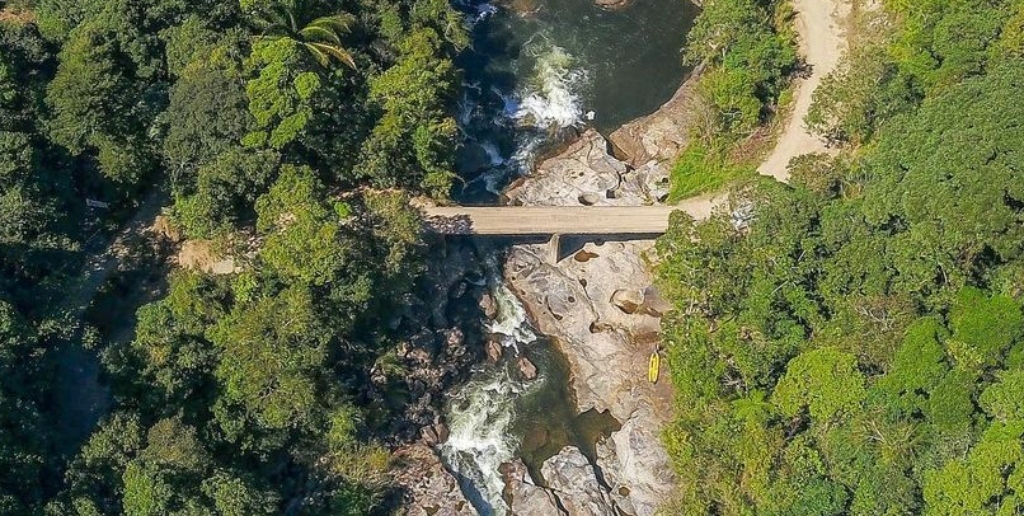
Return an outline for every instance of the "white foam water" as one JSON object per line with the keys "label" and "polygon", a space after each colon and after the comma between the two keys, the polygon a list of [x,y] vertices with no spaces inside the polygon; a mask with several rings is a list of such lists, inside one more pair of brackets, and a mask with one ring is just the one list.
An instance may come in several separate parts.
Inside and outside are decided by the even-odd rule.
{"label": "white foam water", "polygon": [[472,30],[476,25],[498,13],[498,7],[488,3],[485,3],[474,6],[474,11],[465,16],[465,24],[468,29]]}
{"label": "white foam water", "polygon": [[[450,435],[439,448],[441,456],[448,468],[457,474],[464,492],[483,516],[507,514],[507,508],[502,495],[504,484],[499,469],[501,465],[513,459],[519,443],[511,431],[517,401],[530,390],[541,388],[545,380],[544,375],[527,385],[512,376],[509,363],[481,371],[470,381],[452,393],[446,407],[446,417]],[[494,256],[488,256],[484,262],[491,272],[486,283],[497,304],[497,317],[487,325],[488,331],[498,336],[503,346],[517,354],[520,348],[536,341],[537,335],[530,325],[526,310],[516,297],[502,282]]]}
{"label": "white foam water", "polygon": [[587,80],[588,73],[585,69],[577,67],[574,57],[563,48],[552,43],[542,35],[536,35],[525,45],[525,53],[534,59],[533,72],[530,80],[526,87],[519,93],[514,118],[522,123],[541,129],[564,128],[576,126],[583,122],[584,116],[580,91]]}
{"label": "white foam water", "polygon": [[[525,77],[522,87],[513,92],[504,92],[493,86],[490,93],[501,99],[503,109],[488,122],[496,126],[516,126],[520,129],[516,137],[516,145],[511,155],[503,156],[497,152],[497,145],[489,141],[474,141],[488,154],[489,168],[472,181],[483,181],[486,190],[498,196],[510,177],[527,174],[532,170],[537,151],[560,130],[581,125],[594,118],[594,112],[584,112],[583,93],[590,77],[586,69],[579,66],[579,61],[564,48],[554,44],[542,33],[537,33],[523,47],[523,61],[517,65],[517,75]],[[468,127],[473,120],[476,107],[467,95],[460,101],[458,115],[459,126]],[[466,88],[476,88],[479,94],[479,84],[468,84]]]}
{"label": "white foam water", "polygon": [[496,282],[491,285],[492,294],[498,307],[498,316],[495,320],[488,324],[488,328],[491,333],[498,335],[504,347],[511,348],[518,354],[520,345],[530,344],[536,340],[537,336],[530,325],[526,309],[510,290],[502,282]]}
{"label": "white foam water", "polygon": [[446,465],[458,476],[464,493],[483,516],[506,514],[508,509],[502,497],[504,485],[499,469],[502,464],[512,460],[519,443],[510,430],[515,415],[514,402],[523,394],[524,386],[511,377],[507,369],[498,369],[466,384],[454,394],[450,401],[447,416],[450,435],[440,447],[440,454]]}

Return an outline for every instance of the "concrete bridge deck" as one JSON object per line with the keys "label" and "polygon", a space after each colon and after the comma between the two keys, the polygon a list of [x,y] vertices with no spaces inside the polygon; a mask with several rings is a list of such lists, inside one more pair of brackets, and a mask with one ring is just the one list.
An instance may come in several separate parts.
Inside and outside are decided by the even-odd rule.
{"label": "concrete bridge deck", "polygon": [[540,236],[551,235],[659,235],[667,231],[670,213],[681,207],[663,206],[610,207],[561,207],[523,206],[519,207],[430,207],[424,208],[425,221],[429,230],[448,235]]}

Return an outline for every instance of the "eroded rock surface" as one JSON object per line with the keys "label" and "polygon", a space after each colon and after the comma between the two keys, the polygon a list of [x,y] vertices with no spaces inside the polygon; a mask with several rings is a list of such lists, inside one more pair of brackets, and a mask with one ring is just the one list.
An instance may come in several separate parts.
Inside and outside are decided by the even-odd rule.
{"label": "eroded rock surface", "polygon": [[594,467],[576,447],[566,447],[557,455],[545,461],[541,469],[549,488],[555,495],[570,516],[618,516],[617,506],[596,475]]}
{"label": "eroded rock surface", "polygon": [[513,462],[503,465],[502,472],[505,484],[504,497],[513,516],[521,516],[538,515],[569,516],[559,505],[559,501],[554,492],[549,489],[536,485],[521,460],[517,459]]}
{"label": "eroded rock surface", "polygon": [[594,465],[575,447],[569,446],[543,463],[541,470],[546,486],[536,485],[521,461],[517,460],[502,467],[506,486],[504,495],[513,515],[518,516],[548,515],[557,516],[617,516],[634,513],[628,499],[621,498],[618,502],[599,478]]}
{"label": "eroded rock surface", "polygon": [[607,140],[596,130],[590,129],[560,154],[541,163],[533,174],[511,186],[504,193],[510,204],[536,206],[629,206],[653,204],[662,199],[667,191],[667,174],[665,170],[642,167],[636,171],[615,157]]}

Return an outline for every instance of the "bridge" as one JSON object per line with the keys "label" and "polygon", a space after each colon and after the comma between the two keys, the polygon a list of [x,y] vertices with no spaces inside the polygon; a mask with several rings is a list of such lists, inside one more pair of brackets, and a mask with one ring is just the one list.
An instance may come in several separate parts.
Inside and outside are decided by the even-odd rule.
{"label": "bridge", "polygon": [[550,237],[549,249],[552,261],[557,262],[563,255],[562,236],[597,237],[601,239],[618,241],[655,238],[667,231],[670,214],[675,211],[684,211],[698,219],[706,218],[715,206],[719,205],[723,199],[710,196],[705,196],[687,200],[676,206],[605,206],[597,207],[575,206],[498,206],[476,207],[422,207],[427,231],[445,235],[465,235],[507,237]]}
{"label": "bridge", "polygon": [[666,206],[611,207],[582,207],[578,206],[560,207],[525,206],[521,207],[431,207],[423,209],[428,230],[445,235],[537,236],[547,236],[560,234],[583,235],[658,235],[666,232],[670,214],[678,208]]}
{"label": "bridge", "polygon": [[675,211],[685,211],[697,220],[707,218],[715,207],[724,202],[724,196],[707,195],[688,199],[674,206],[497,206],[475,207],[422,207],[428,231],[449,235],[536,236],[571,235],[602,235],[610,237],[634,235],[638,237],[659,235],[667,231],[670,214]]}

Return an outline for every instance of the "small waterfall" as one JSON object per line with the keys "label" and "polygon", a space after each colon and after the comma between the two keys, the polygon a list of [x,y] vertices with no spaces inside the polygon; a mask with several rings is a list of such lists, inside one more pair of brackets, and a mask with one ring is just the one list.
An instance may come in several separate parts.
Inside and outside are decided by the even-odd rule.
{"label": "small waterfall", "polygon": [[522,395],[524,386],[512,378],[508,369],[500,368],[470,382],[453,394],[447,414],[450,432],[449,438],[440,448],[441,456],[448,468],[458,476],[462,490],[483,516],[506,514],[507,508],[502,498],[503,483],[499,470],[501,464],[512,460],[519,444],[510,431],[514,416],[514,400]]}
{"label": "small waterfall", "polygon": [[490,286],[498,307],[498,317],[487,326],[491,333],[499,336],[504,347],[511,348],[518,354],[520,344],[529,344],[536,340],[537,336],[529,324],[525,308],[510,290],[502,282],[497,282]]}
{"label": "small waterfall", "polygon": [[[502,498],[504,485],[499,470],[500,465],[513,459],[520,443],[511,430],[515,416],[517,401],[533,390],[541,388],[545,379],[543,375],[527,385],[514,376],[514,366],[508,359],[477,372],[473,379],[450,394],[446,409],[446,416],[450,434],[439,450],[444,462],[459,478],[463,491],[482,515],[504,515],[507,509]],[[488,326],[489,331],[499,337],[503,346],[513,354],[518,354],[519,349],[536,341],[537,335],[530,326],[525,308],[501,281],[493,255],[489,255],[485,261],[492,272],[488,280],[488,286],[498,305],[498,315]]]}

